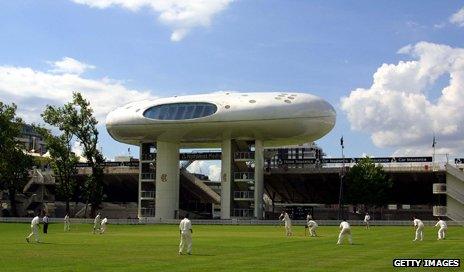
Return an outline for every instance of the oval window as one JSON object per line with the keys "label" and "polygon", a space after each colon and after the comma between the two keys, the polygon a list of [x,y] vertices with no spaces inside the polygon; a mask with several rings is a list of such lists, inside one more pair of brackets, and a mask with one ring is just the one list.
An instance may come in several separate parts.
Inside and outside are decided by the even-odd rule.
{"label": "oval window", "polygon": [[185,120],[199,118],[208,116],[212,115],[217,112],[217,106],[213,104],[209,103],[199,102],[201,103],[195,103],[177,103],[158,105],[147,109],[143,114],[144,117],[152,119],[161,120]]}

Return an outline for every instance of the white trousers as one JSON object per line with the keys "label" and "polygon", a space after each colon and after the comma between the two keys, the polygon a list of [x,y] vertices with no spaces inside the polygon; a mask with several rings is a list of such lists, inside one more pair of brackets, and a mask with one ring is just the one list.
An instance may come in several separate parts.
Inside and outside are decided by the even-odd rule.
{"label": "white trousers", "polygon": [[186,232],[181,234],[181,238],[179,248],[179,253],[183,253],[185,250],[186,247],[187,249],[187,253],[190,254],[191,254],[192,250],[192,237],[190,232]]}
{"label": "white trousers", "polygon": [[70,229],[70,223],[66,222],[64,224],[64,231],[69,231]]}
{"label": "white trousers", "polygon": [[291,236],[292,234],[292,227],[291,223],[289,223],[285,222],[285,228],[286,234],[287,236]]}
{"label": "white trousers", "polygon": [[351,230],[347,228],[345,230],[345,228],[340,231],[338,239],[337,244],[341,244],[345,236],[348,236],[349,243],[352,244],[352,241]]}
{"label": "white trousers", "polygon": [[93,232],[94,233],[97,231],[95,230],[99,230],[99,232],[101,228],[99,223],[94,223]]}
{"label": "white trousers", "polygon": [[423,239],[423,231],[424,227],[422,226],[418,226],[420,227],[417,227],[415,235],[415,239],[414,241],[420,240],[421,242]]}
{"label": "white trousers", "polygon": [[102,224],[100,230],[100,232],[101,234],[105,232],[106,230],[106,224]]}
{"label": "white trousers", "polygon": [[316,228],[318,227],[310,227],[309,230],[311,236],[316,236]]}
{"label": "white trousers", "polygon": [[31,232],[27,238],[30,239],[33,235],[34,237],[36,242],[39,242],[38,227],[37,225],[31,225]]}
{"label": "white trousers", "polygon": [[447,228],[443,227],[439,227],[441,228],[438,230],[438,239],[445,239],[445,236]]}

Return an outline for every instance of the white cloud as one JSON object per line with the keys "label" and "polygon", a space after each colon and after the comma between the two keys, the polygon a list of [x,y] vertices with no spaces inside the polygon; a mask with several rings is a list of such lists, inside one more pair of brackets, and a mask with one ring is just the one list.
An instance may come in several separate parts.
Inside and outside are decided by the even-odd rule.
{"label": "white cloud", "polygon": [[76,74],[56,74],[49,71],[47,72],[35,70],[28,67],[0,66],[0,99],[8,103],[15,102],[18,106],[18,113],[24,118],[26,122],[41,122],[40,116],[46,104],[57,105],[62,105],[68,102],[72,99],[72,94],[75,90],[81,92],[85,98],[89,100],[94,111],[94,114],[99,121],[103,121],[108,113],[116,107],[134,101],[153,98],[148,91],[142,91],[130,89],[124,86],[122,82],[113,80],[107,78],[99,79],[89,79]]}
{"label": "white cloud", "polygon": [[[464,57],[464,49],[426,42],[422,42],[401,48],[398,53],[411,55],[414,60],[400,62],[396,64],[384,64],[373,74],[373,85],[369,88],[359,88],[352,91],[349,96],[341,98],[341,106],[347,115],[352,129],[370,133],[374,144],[379,147],[391,147],[399,149],[394,154],[411,154],[413,149],[430,153],[433,133],[437,134],[440,152],[444,152],[457,154],[464,151],[464,116],[462,112],[464,108]],[[449,77],[447,86],[440,90],[433,90],[438,79],[444,76]]]}
{"label": "white cloud", "polygon": [[195,161],[187,167],[187,170],[192,173],[202,174],[208,176],[210,180],[214,181],[218,181],[220,180],[221,172],[220,162],[214,161]]}
{"label": "white cloud", "polygon": [[171,40],[176,42],[181,40],[189,33],[192,28],[209,26],[214,16],[227,8],[230,3],[235,0],[70,0],[79,4],[83,4],[91,7],[103,9],[114,6],[118,6],[135,12],[142,8],[148,8],[159,14],[158,19],[161,22],[169,26],[173,29],[173,33],[171,35]]}
{"label": "white cloud", "polygon": [[79,75],[90,69],[95,69],[95,66],[84,63],[72,58],[68,57],[64,57],[62,60],[53,62],[47,62],[52,65],[53,69],[49,70],[49,72],[61,74],[77,74]]}
{"label": "white cloud", "polygon": [[434,27],[436,29],[440,29],[445,27],[446,25],[446,23],[442,22],[440,23],[434,24],[433,28]]}
{"label": "white cloud", "polygon": [[450,22],[457,25],[461,27],[464,27],[464,7],[462,8],[451,16],[449,19]]}
{"label": "white cloud", "polygon": [[221,168],[219,163],[215,164],[213,164],[209,166],[209,175],[208,175],[210,180],[215,181],[220,181],[221,173]]}

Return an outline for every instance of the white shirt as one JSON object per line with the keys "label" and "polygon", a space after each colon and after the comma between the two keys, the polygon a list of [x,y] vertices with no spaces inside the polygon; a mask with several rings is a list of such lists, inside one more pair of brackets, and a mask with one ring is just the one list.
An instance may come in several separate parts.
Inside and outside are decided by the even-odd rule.
{"label": "white shirt", "polygon": [[69,221],[69,217],[67,214],[64,218],[64,220],[67,224]]}
{"label": "white shirt", "polygon": [[285,221],[285,223],[291,223],[291,220],[288,214],[289,213],[285,213],[284,212],[282,221]]}
{"label": "white shirt", "polygon": [[414,226],[417,227],[424,227],[424,226],[423,222],[419,219],[414,219],[413,223],[414,221]]}
{"label": "white shirt", "polygon": [[187,218],[183,218],[185,219],[182,219],[179,225],[179,228],[183,235],[184,234],[188,234],[192,228],[191,221]]}
{"label": "white shirt", "polygon": [[38,226],[40,222],[39,216],[35,216],[32,220],[31,222],[31,226]]}
{"label": "white shirt", "polygon": [[107,218],[105,218],[101,221],[101,225],[105,225],[107,222]]}
{"label": "white shirt", "polygon": [[364,222],[366,222],[370,220],[370,215],[366,214],[364,220]]}
{"label": "white shirt", "polygon": [[307,223],[308,227],[312,228],[313,227],[318,227],[318,224],[313,220],[309,220]]}
{"label": "white shirt", "polygon": [[43,218],[43,222],[45,223],[49,223],[49,217],[48,216],[44,216]]}
{"label": "white shirt", "polygon": [[340,224],[340,229],[350,229],[350,226],[348,222],[344,221],[343,220]]}
{"label": "white shirt", "polygon": [[312,218],[312,216],[308,214],[306,218],[307,221],[309,222]]}
{"label": "white shirt", "polygon": [[94,224],[96,224],[100,222],[100,215],[99,214],[95,217],[94,222]]}
{"label": "white shirt", "polygon": [[443,220],[439,220],[435,226],[440,226],[440,228],[447,228],[447,225],[445,221]]}

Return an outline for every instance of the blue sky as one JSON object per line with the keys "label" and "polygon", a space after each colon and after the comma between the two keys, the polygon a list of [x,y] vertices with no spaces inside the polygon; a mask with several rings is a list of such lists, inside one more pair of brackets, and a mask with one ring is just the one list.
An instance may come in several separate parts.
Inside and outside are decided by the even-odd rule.
{"label": "blue sky", "polygon": [[[183,11],[189,12],[190,6],[179,6],[176,0],[165,1],[174,6],[164,5],[158,0],[144,0],[140,6],[130,6],[129,0],[100,0],[98,8],[87,0],[59,0],[27,1],[0,1],[0,100],[18,103],[20,113],[28,122],[37,122],[44,104],[63,104],[72,90],[85,89],[84,94],[96,105],[99,119],[103,122],[106,111],[138,97],[159,97],[227,90],[248,91],[290,91],[307,92],[323,97],[335,106],[338,114],[336,128],[317,143],[331,156],[340,156],[339,139],[343,134],[345,141],[345,153],[349,156],[407,154],[431,154],[432,135],[436,132],[441,151],[458,156],[463,153],[462,118],[455,116],[444,126],[443,115],[431,121],[417,120],[420,126],[415,127],[417,113],[435,118],[435,113],[428,110],[424,103],[415,105],[412,111],[408,101],[419,101],[421,97],[435,106],[438,112],[462,105],[439,104],[443,88],[450,86],[462,90],[462,83],[451,84],[449,79],[463,76],[463,67],[457,64],[445,66],[445,60],[461,59],[464,39],[464,14],[458,14],[464,5],[463,1],[325,1],[223,0],[219,6],[206,0],[202,3],[206,8],[186,20],[182,16]],[[101,144],[106,157],[127,153],[127,147],[112,140],[102,125]],[[391,95],[392,106],[368,95],[384,91],[386,96]],[[422,78],[410,86],[404,70]],[[392,118],[391,110],[395,103],[403,105],[397,109],[405,115]],[[413,61],[419,68],[403,67],[400,62]],[[380,68],[378,83],[373,85],[373,76]],[[343,107],[341,97],[349,97]],[[358,88],[364,89],[361,93],[351,93]],[[400,86],[388,84],[383,82],[398,82]],[[391,64],[390,68],[381,68],[383,64]],[[173,8],[181,14],[170,14]],[[399,132],[394,136],[389,135],[389,131]],[[371,110],[368,105],[380,105]],[[418,94],[419,98],[411,97],[411,93]],[[46,95],[38,94],[47,88]],[[435,66],[444,68],[437,72]],[[180,36],[173,38],[177,30]],[[65,56],[73,61],[65,61]]]}

